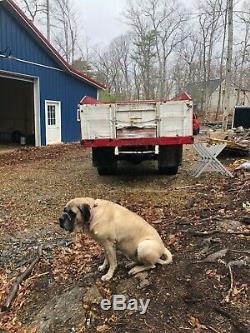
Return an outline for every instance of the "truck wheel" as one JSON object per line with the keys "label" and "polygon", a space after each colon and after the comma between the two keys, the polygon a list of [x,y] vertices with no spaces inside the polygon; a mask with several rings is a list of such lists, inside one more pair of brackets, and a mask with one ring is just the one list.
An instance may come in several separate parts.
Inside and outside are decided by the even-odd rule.
{"label": "truck wheel", "polygon": [[173,166],[175,167],[159,167],[159,173],[161,174],[172,175],[176,175],[178,171],[178,166]]}
{"label": "truck wheel", "polygon": [[114,153],[114,148],[112,147],[99,147],[97,148],[93,148],[92,151],[92,157],[93,165],[97,168],[98,174],[102,176],[115,174],[117,169],[117,161],[116,157]]}
{"label": "truck wheel", "polygon": [[98,174],[101,176],[112,175],[116,173],[117,169],[117,168],[113,166],[111,167],[97,167]]}
{"label": "truck wheel", "polygon": [[181,165],[182,159],[182,152],[183,148],[182,145],[173,145],[169,146],[160,146],[159,148],[158,165],[159,173],[164,174],[170,175],[174,175],[177,174],[178,170],[178,166]]}

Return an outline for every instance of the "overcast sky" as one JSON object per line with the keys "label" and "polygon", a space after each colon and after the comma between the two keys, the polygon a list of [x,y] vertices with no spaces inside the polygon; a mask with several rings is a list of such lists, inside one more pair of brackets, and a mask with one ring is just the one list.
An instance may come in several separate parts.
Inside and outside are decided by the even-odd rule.
{"label": "overcast sky", "polygon": [[[75,3],[75,8],[78,12],[79,16],[82,17],[82,26],[84,30],[85,35],[89,38],[91,44],[101,44],[100,46],[107,45],[114,37],[118,36],[122,33],[124,33],[129,29],[123,21],[124,20],[121,14],[124,10],[126,6],[128,0],[74,0],[71,2]],[[195,3],[199,3],[199,0],[182,0],[186,7],[187,6],[192,8]],[[235,10],[237,6],[240,9],[243,0],[239,0],[235,2]]]}
{"label": "overcast sky", "polygon": [[89,37],[91,44],[99,44],[106,45],[115,37],[126,31],[128,28],[122,21],[121,13],[124,9],[126,5],[127,0],[75,0],[77,10],[79,10],[79,15],[82,19],[82,26],[87,37]]}

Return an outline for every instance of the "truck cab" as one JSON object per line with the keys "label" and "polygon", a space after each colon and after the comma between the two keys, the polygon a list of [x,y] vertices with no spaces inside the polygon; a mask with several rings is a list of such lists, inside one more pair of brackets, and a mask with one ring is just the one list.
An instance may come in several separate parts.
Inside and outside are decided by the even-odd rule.
{"label": "truck cab", "polygon": [[193,113],[193,135],[198,135],[200,131],[200,124],[199,120],[197,116],[197,114]]}

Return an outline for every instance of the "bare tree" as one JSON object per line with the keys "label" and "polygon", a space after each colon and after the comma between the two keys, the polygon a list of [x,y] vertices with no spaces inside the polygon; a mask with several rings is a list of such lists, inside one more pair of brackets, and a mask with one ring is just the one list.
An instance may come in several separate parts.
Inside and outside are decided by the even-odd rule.
{"label": "bare tree", "polygon": [[[187,38],[187,34],[184,31],[184,25],[186,18],[177,1],[157,0],[146,0],[142,2],[136,1],[130,1],[127,9],[125,15],[128,24],[133,31],[134,35],[135,54],[137,55],[134,60],[137,61],[144,83],[144,94],[147,96],[167,97],[170,92],[169,85],[168,66],[171,61],[170,59],[176,48],[181,42]],[[151,87],[146,88],[150,83]]]}
{"label": "bare tree", "polygon": [[77,25],[77,18],[73,8],[71,0],[54,0],[54,6],[53,10],[54,14],[54,42],[61,53],[67,61],[67,62],[71,63],[74,61],[77,47],[78,34]]}
{"label": "bare tree", "polygon": [[187,18],[183,11],[178,1],[173,0],[169,1],[163,0],[149,0],[145,2],[145,9],[144,9],[146,17],[148,17],[151,25],[155,34],[156,42],[156,50],[158,62],[159,93],[158,94],[160,98],[168,96],[170,92],[167,88],[167,69],[168,61],[170,57],[173,53],[179,44],[183,42],[187,38],[189,34],[184,32],[184,23],[186,22]]}
{"label": "bare tree", "polygon": [[128,34],[126,35],[122,35],[114,39],[114,40],[111,44],[112,49],[113,47],[113,53],[115,57],[117,64],[118,69],[120,72],[121,82],[121,90],[122,94],[126,96],[126,98],[130,98],[131,96],[131,70],[130,66],[131,62],[130,54],[131,50],[131,36],[132,35]]}
{"label": "bare tree", "polygon": [[247,62],[249,65],[250,61],[250,7],[249,3],[245,2],[243,5],[244,11],[243,11],[237,15],[237,16],[240,21],[241,29],[244,34],[244,38],[240,41],[240,45],[241,47],[237,58],[240,59],[238,79],[238,87],[236,104],[239,104],[240,100],[240,95],[242,91],[244,94],[244,89],[249,87],[248,86],[249,74],[249,70],[247,70]]}
{"label": "bare tree", "polygon": [[[223,97],[223,87],[220,86],[217,109],[217,117],[222,110],[228,119],[229,108],[228,103],[228,91],[231,91],[231,77],[233,72],[234,82],[238,85],[237,103],[240,103],[241,92],[249,88],[248,81],[250,69],[250,55],[249,51],[250,37],[249,6],[247,2],[243,6],[244,10],[233,13],[233,0],[205,0],[199,3],[194,13],[190,13],[175,0],[128,0],[128,5],[124,14],[129,30],[128,34],[115,38],[108,47],[93,54],[90,48],[78,29],[81,24],[73,8],[74,0],[17,0],[22,6],[30,19],[40,26],[45,20],[47,27],[47,35],[53,44],[67,61],[79,69],[86,71],[107,84],[110,98],[155,98],[168,97],[174,93],[186,88],[188,82],[195,83],[204,82],[202,94],[197,97],[201,100],[202,108],[207,112],[209,104],[209,93],[206,83],[211,79],[219,76],[221,82],[226,78],[226,93],[227,99]],[[232,46],[233,15],[237,33],[233,48]]]}
{"label": "bare tree", "polygon": [[176,55],[173,67],[173,80],[175,83],[175,94],[181,91],[186,89],[187,85],[192,82],[201,81],[201,75],[199,56],[201,53],[201,45],[198,34],[190,31],[190,36],[183,41],[178,46],[175,51]]}
{"label": "bare tree", "polygon": [[78,34],[78,28],[81,24],[73,8],[74,0],[17,0],[19,6],[23,9],[25,13],[39,29],[43,28],[46,24],[47,38],[67,61],[79,70],[89,73],[90,75],[94,74],[90,63],[88,41],[82,37],[85,36]]}
{"label": "bare tree", "polygon": [[154,66],[155,52],[155,35],[153,31],[149,31],[140,36],[140,38],[135,38],[134,43],[135,48],[132,55],[132,59],[137,63],[140,73],[142,77],[143,89],[143,97],[147,99],[155,98],[155,90],[153,84],[154,80],[153,79]]}
{"label": "bare tree", "polygon": [[36,22],[34,21],[41,15],[39,14],[44,14],[46,9],[44,0],[18,0],[18,3],[24,11],[26,15],[30,18],[32,22]]}
{"label": "bare tree", "polygon": [[222,11],[222,0],[207,0],[199,4],[199,12],[200,10],[199,19],[199,24],[201,32],[202,40],[201,38],[202,52],[203,78],[201,100],[201,111],[205,111],[205,117],[208,110],[209,104],[209,82],[211,78],[212,57],[214,53],[216,41],[220,38],[220,34]]}
{"label": "bare tree", "polygon": [[141,77],[141,81],[143,89],[143,98],[149,99],[154,97],[155,91],[153,85],[153,78],[155,58],[156,55],[155,50],[155,45],[156,41],[154,32],[150,26],[143,12],[143,8],[137,4],[133,5],[131,1],[127,10],[124,15],[132,31],[131,35],[133,39],[133,51],[131,52],[131,56],[132,60],[136,63],[135,69],[136,67],[137,78],[139,73]]}
{"label": "bare tree", "polygon": [[51,37],[51,29],[50,14],[50,0],[46,0],[46,20],[47,34],[47,38],[50,43]]}
{"label": "bare tree", "polygon": [[227,27],[227,6],[224,11],[223,20],[223,34],[221,51],[220,64],[219,71],[219,75],[220,81],[218,97],[217,108],[216,113],[215,120],[218,120],[218,117],[221,110],[222,91],[223,78],[224,72],[224,64],[225,46]]}
{"label": "bare tree", "polygon": [[119,90],[120,85],[118,76],[119,72],[117,60],[112,53],[113,50],[108,50],[103,52],[99,51],[97,52],[96,57],[95,66],[97,74],[96,74],[98,79],[106,84],[109,96],[110,98],[112,94],[116,96],[120,94],[120,88]]}
{"label": "bare tree", "polygon": [[105,51],[96,51],[96,60],[94,63],[95,69],[96,67],[98,77],[104,81],[108,87],[109,95],[114,97],[118,99],[123,98],[130,98],[132,94],[132,86],[131,82],[133,81],[131,78],[132,72],[130,50],[131,42],[131,38],[130,34],[126,35],[122,35],[114,39],[110,44]]}
{"label": "bare tree", "polygon": [[227,55],[226,66],[225,87],[225,103],[223,113],[223,130],[227,129],[229,113],[230,113],[230,98],[232,79],[232,68],[233,46],[233,7],[234,5],[233,0],[227,0],[227,14],[228,18],[227,23],[228,27],[227,32],[228,30],[227,47]]}

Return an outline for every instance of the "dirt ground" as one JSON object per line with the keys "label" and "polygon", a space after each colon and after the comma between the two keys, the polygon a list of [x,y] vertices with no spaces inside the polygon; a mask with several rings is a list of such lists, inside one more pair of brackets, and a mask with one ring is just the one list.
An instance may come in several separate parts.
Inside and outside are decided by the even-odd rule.
{"label": "dirt ground", "polygon": [[[250,182],[249,173],[239,174],[232,179],[216,174],[204,174],[196,179],[189,175],[190,167],[196,158],[191,146],[185,148],[184,162],[176,176],[158,175],[155,163],[144,163],[140,165],[121,165],[119,175],[100,177],[92,166],[89,153],[77,144],[38,148],[23,148],[0,155],[0,302],[2,309],[0,316],[0,332],[78,333],[83,332],[158,332],[162,333],[185,332],[215,332],[219,333],[238,332],[250,332],[249,273],[249,220]],[[101,282],[97,267],[103,259],[102,249],[86,236],[68,234],[58,227],[58,217],[68,199],[78,196],[88,196],[110,200],[123,205],[142,216],[156,228],[173,254],[174,260],[170,266],[162,266],[138,278],[129,278],[122,257],[114,279],[110,282]],[[150,299],[149,306],[144,316],[133,310],[119,311],[103,311],[96,302],[88,302],[76,293],[95,287],[103,298],[111,299],[113,294],[124,294],[131,298]],[[8,311],[2,311],[17,277],[31,264],[42,244],[43,251],[31,273],[20,285]],[[52,318],[49,328],[42,328],[38,320],[46,320],[44,313],[56,311],[56,307],[60,307],[59,318]],[[222,161],[229,166],[234,160],[227,159]],[[65,305],[58,305],[59,299],[65,299]]]}

